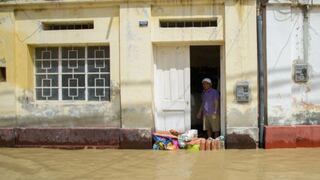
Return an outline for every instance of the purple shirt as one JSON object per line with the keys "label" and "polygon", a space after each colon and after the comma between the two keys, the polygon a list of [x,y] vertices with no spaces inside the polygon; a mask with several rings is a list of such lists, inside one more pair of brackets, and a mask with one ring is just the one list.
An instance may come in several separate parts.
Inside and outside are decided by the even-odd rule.
{"label": "purple shirt", "polygon": [[206,115],[211,115],[218,112],[218,109],[215,109],[214,102],[214,101],[219,100],[219,94],[217,90],[211,88],[205,91],[205,89],[202,94],[202,100],[203,114]]}

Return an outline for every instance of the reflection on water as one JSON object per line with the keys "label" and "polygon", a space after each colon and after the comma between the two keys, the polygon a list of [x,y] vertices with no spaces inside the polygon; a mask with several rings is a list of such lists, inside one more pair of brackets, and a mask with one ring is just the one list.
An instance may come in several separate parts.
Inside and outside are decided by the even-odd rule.
{"label": "reflection on water", "polygon": [[320,149],[290,149],[268,150],[236,150],[201,152],[188,152],[184,151],[170,152],[165,151],[119,150],[67,150],[45,149],[25,149],[27,148],[16,149],[0,148],[0,179],[107,179],[212,179],[261,179],[270,180],[272,179],[301,180],[309,179],[320,180]]}

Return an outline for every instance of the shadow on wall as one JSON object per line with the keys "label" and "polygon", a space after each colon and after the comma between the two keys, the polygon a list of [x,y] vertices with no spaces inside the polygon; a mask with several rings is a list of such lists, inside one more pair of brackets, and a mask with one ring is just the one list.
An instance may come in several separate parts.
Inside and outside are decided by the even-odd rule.
{"label": "shadow on wall", "polygon": [[99,8],[93,9],[95,8],[85,9],[78,8],[76,9],[68,9],[68,12],[64,9],[49,9],[41,8],[43,9],[29,10],[19,10],[15,11],[15,16],[16,20],[38,20],[40,16],[41,18],[45,17],[45,19],[70,19],[91,18],[108,17],[112,17],[119,14],[119,9],[117,8]]}

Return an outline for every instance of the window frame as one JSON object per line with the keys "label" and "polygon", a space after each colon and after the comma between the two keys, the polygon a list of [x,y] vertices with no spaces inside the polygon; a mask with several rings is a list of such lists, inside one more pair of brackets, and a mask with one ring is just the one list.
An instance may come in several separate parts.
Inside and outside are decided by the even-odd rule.
{"label": "window frame", "polygon": [[[92,20],[86,20],[82,21],[47,21],[41,22],[42,24],[42,30],[45,31],[72,31],[77,30],[75,31],[82,30],[94,30],[95,28],[94,21]],[[78,26],[80,26],[80,28],[75,28]],[[73,26],[71,29],[70,26]],[[87,26],[86,28],[84,27]],[[66,28],[61,28],[64,27]],[[55,28],[56,27],[58,28]]]}
{"label": "window frame", "polygon": [[[33,76],[34,80],[33,81],[34,85],[33,87],[34,101],[38,103],[52,103],[56,104],[60,103],[67,104],[73,104],[75,103],[80,104],[101,103],[106,103],[111,102],[112,98],[111,97],[111,56],[110,45],[108,44],[82,44],[78,45],[70,44],[71,45],[68,44],[64,45],[43,45],[35,46],[33,49]],[[63,100],[62,95],[62,88],[63,90],[62,83],[62,75],[64,74],[62,71],[62,48],[66,48],[64,47],[78,47],[85,48],[85,57],[84,59],[85,63],[84,67],[85,71],[81,73],[85,75],[85,100]],[[36,49],[38,48],[58,48],[58,73],[57,71],[58,79],[58,99],[56,100],[38,100],[36,96],[37,82],[36,76],[38,75],[36,67]],[[88,100],[88,73],[88,60],[92,58],[88,58],[88,47],[96,47],[94,46],[99,47],[106,46],[109,50],[109,57],[103,58],[104,60],[109,61],[109,72],[103,73],[101,74],[105,74],[109,75],[109,86],[105,86],[102,88],[106,89],[109,89],[109,96],[108,100]]]}
{"label": "window frame", "polygon": [[[183,29],[202,28],[218,28],[219,26],[218,20],[220,20],[216,17],[208,17],[190,18],[176,18],[172,17],[174,18],[159,18],[158,21],[158,28],[163,29]],[[199,23],[200,24],[199,26],[195,26],[195,23]],[[183,25],[181,26],[177,24],[182,23]],[[208,25],[203,25],[204,23],[208,23]],[[187,23],[191,23],[191,25],[187,25]],[[171,25],[169,24],[172,23]],[[165,27],[164,25],[165,23]]]}

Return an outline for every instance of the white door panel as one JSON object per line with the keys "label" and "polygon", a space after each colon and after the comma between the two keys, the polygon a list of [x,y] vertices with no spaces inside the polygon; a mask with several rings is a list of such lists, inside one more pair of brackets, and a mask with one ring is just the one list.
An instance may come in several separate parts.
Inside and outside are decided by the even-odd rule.
{"label": "white door panel", "polygon": [[185,131],[189,129],[191,124],[190,109],[190,65],[189,46],[157,46],[155,49],[155,94],[156,116],[156,130],[168,130],[173,129],[181,131]]}

